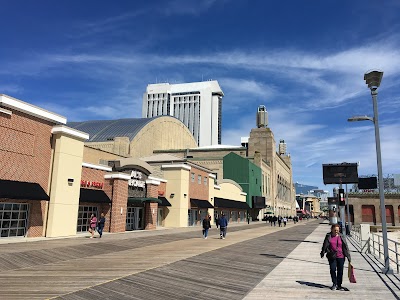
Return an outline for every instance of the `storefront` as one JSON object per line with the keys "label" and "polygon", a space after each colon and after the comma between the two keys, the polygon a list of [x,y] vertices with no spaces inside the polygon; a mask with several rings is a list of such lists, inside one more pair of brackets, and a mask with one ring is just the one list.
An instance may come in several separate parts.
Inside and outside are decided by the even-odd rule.
{"label": "storefront", "polygon": [[10,237],[27,236],[29,228],[32,232],[36,229],[43,230],[42,224],[39,224],[43,214],[41,208],[46,206],[49,199],[49,197],[38,183],[21,182],[8,180],[0,180],[0,237]]}
{"label": "storefront", "polygon": [[76,234],[76,222],[78,210],[79,190],[79,182],[81,170],[84,142],[89,136],[85,133],[65,126],[67,118],[6,95],[0,94],[0,131],[1,135],[0,156],[0,237],[7,237],[45,237],[67,236]]}
{"label": "storefront", "polygon": [[212,204],[208,201],[207,200],[193,199],[191,197],[190,202],[191,206],[189,210],[188,211],[188,226],[197,226],[202,224],[202,220],[206,218],[205,217],[209,215],[209,213],[208,209],[212,209],[214,208]]}
{"label": "storefront", "polygon": [[[80,192],[78,213],[77,226],[77,232],[87,232],[90,224],[90,220],[92,213],[98,220],[102,212],[105,215],[109,215],[109,212],[111,204],[111,200],[107,194],[101,189],[103,186],[103,182],[87,181],[81,179],[81,187]],[[109,231],[109,221],[105,226],[105,231]],[[86,188],[90,186],[91,188]]]}
{"label": "storefront", "polygon": [[225,215],[226,219],[230,222],[245,222],[246,220],[246,214],[247,212],[250,208],[246,202],[239,201],[215,197],[214,199],[215,215],[219,217],[223,214]]}

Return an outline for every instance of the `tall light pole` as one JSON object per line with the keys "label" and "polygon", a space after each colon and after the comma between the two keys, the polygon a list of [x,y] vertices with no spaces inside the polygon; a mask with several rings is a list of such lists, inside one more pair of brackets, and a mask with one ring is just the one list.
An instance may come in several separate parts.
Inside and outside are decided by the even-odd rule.
{"label": "tall light pole", "polygon": [[382,230],[383,241],[384,255],[384,267],[381,271],[385,274],[394,272],[390,267],[389,261],[388,246],[387,232],[386,215],[386,210],[384,196],[384,189],[382,167],[380,141],[378,118],[377,95],[378,94],[377,90],[380,85],[383,75],[383,71],[374,70],[368,72],[364,74],[364,79],[368,87],[371,91],[371,93],[373,104],[373,108],[374,114],[373,118],[366,116],[359,116],[353,117],[348,119],[348,121],[359,121],[368,120],[374,122],[375,132],[376,151],[377,161],[378,176],[379,188],[379,192],[381,212]]}

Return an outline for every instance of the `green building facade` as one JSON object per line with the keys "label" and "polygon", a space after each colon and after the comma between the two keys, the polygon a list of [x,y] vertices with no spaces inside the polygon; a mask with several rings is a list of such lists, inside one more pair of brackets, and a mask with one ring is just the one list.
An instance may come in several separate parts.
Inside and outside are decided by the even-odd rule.
{"label": "green building facade", "polygon": [[243,191],[247,193],[246,200],[247,204],[253,209],[253,196],[262,196],[262,175],[261,168],[256,165],[247,159],[232,152],[223,157],[223,175],[224,179],[230,179],[235,181],[242,187]]}

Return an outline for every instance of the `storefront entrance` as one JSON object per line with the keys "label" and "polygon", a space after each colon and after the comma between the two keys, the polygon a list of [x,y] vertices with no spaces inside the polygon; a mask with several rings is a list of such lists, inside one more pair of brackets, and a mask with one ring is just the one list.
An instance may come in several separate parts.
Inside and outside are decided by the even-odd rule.
{"label": "storefront entrance", "polygon": [[144,208],[142,207],[127,207],[126,222],[126,229],[127,231],[136,230],[140,230],[144,229]]}
{"label": "storefront entrance", "polygon": [[193,209],[189,209],[188,212],[188,226],[196,226],[197,224],[197,222],[198,210]]}
{"label": "storefront entrance", "polygon": [[8,237],[25,236],[27,231],[28,221],[28,216],[29,206],[28,204],[12,203],[0,203],[0,237]]}
{"label": "storefront entrance", "polygon": [[86,206],[80,205],[79,208],[78,213],[77,228],[77,232],[87,232],[89,228],[91,215],[93,214],[97,219],[99,218],[97,206]]}

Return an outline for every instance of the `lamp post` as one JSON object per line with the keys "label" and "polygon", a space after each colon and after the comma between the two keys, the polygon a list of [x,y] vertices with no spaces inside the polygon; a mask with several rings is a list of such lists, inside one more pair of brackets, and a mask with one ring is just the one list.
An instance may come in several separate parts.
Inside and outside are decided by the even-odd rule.
{"label": "lamp post", "polygon": [[378,118],[377,95],[378,94],[377,90],[380,85],[383,75],[383,71],[374,70],[368,72],[364,74],[364,79],[368,87],[371,91],[371,93],[373,104],[374,117],[362,116],[356,116],[348,119],[349,122],[356,121],[361,121],[368,120],[374,122],[375,132],[375,139],[376,147],[377,165],[378,173],[379,191],[381,214],[383,243],[384,253],[384,267],[381,271],[385,274],[392,273],[389,263],[388,244],[387,233],[386,214],[386,210],[384,196],[384,189],[382,167],[380,141]]}

